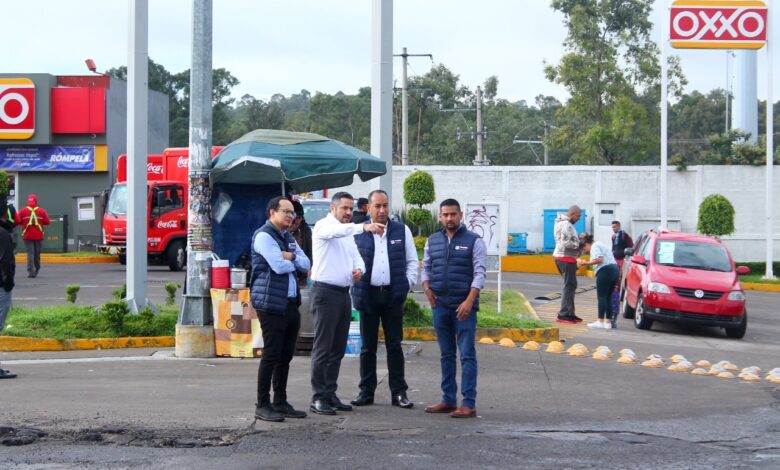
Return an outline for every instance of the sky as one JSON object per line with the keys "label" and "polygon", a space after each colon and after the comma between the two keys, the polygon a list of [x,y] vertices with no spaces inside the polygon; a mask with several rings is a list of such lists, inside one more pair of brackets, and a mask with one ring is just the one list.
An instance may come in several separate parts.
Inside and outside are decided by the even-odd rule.
{"label": "sky", "polygon": [[[237,99],[247,93],[265,101],[277,92],[286,96],[304,89],[314,92],[355,94],[360,87],[371,85],[371,13],[373,0],[213,0],[213,67],[225,67],[241,82],[232,91]],[[394,0],[394,54],[406,46],[410,54],[433,54],[434,62],[441,63],[460,76],[461,83],[473,89],[491,75],[499,76],[498,97],[531,102],[537,94],[552,95],[563,101],[568,96],[565,89],[546,80],[543,73],[544,62],[555,64],[564,52],[562,44],[566,34],[561,15],[550,8],[550,0]],[[91,57],[101,72],[127,63],[129,0],[27,0],[3,2],[3,45],[0,49],[0,71],[7,73],[48,73],[56,75],[88,75],[84,60]],[[192,0],[149,0],[149,56],[172,72],[180,72],[191,67]],[[725,51],[672,50],[682,61],[683,71],[689,82],[685,92],[726,88],[727,74],[733,75],[733,63],[727,71]],[[766,96],[766,52],[758,52],[758,97]],[[428,71],[432,62],[426,57],[409,58],[409,75],[422,75]],[[660,9],[663,0],[657,0],[653,17],[659,42]],[[397,57],[394,62],[394,79],[400,84],[401,64]],[[780,93],[780,72],[773,81],[775,101]]]}

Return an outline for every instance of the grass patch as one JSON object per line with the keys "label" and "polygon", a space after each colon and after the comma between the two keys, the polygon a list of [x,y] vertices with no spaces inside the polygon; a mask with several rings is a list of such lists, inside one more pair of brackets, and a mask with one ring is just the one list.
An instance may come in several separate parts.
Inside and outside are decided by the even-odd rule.
{"label": "grass patch", "polygon": [[[542,328],[549,327],[549,324],[531,317],[526,305],[524,295],[510,289],[502,291],[502,314],[497,313],[497,291],[486,290],[481,293],[480,300],[480,309],[477,316],[477,326],[487,328]],[[404,327],[428,327],[433,326],[432,313],[429,307],[420,305],[413,298],[408,298],[404,312]]]}
{"label": "grass patch", "polygon": [[742,282],[759,283],[763,284],[767,284],[780,285],[780,279],[771,280],[761,279],[765,274],[751,274],[747,275],[740,275],[739,277]]}
{"label": "grass patch", "polygon": [[178,317],[178,306],[161,306],[159,315],[149,318],[138,315],[126,315],[121,330],[117,331],[99,308],[87,306],[64,305],[32,308],[24,307],[13,307],[10,311],[3,334],[9,336],[40,338],[67,339],[111,338],[133,336],[171,336],[175,334],[175,327]]}

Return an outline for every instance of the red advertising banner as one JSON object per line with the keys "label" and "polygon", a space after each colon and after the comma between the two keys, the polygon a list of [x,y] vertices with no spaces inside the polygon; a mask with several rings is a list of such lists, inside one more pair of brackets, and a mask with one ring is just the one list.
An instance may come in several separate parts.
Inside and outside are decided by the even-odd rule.
{"label": "red advertising banner", "polygon": [[0,78],[0,140],[23,140],[31,138],[35,131],[35,86],[32,80],[24,78]]}
{"label": "red advertising banner", "polygon": [[670,40],[673,48],[713,49],[761,49],[766,42],[768,11],[765,2],[749,0],[677,0],[672,3],[670,18]]}

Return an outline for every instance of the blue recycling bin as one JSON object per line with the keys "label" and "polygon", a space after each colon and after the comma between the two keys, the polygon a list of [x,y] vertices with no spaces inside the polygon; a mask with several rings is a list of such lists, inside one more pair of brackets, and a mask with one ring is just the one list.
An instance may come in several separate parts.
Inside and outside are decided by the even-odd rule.
{"label": "blue recycling bin", "polygon": [[527,253],[527,242],[528,232],[515,232],[513,233],[509,233],[508,236],[507,253]]}

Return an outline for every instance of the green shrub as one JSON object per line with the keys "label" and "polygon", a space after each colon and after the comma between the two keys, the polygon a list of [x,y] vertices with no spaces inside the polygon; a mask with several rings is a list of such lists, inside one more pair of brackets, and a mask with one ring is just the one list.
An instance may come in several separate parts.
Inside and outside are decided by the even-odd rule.
{"label": "green shrub", "polygon": [[80,290],[80,286],[76,284],[66,285],[66,301],[70,302],[71,303],[75,303],[77,299],[77,295]]}
{"label": "green shrub", "polygon": [[697,229],[700,233],[707,235],[718,236],[731,235],[735,230],[734,223],[735,211],[733,206],[727,198],[719,194],[713,194],[705,198],[700,205],[699,210]]}
{"label": "green shrub", "polygon": [[165,304],[168,305],[174,305],[175,301],[175,296],[178,288],[182,287],[180,284],[172,282],[167,282],[164,287],[166,291],[166,295]]}
{"label": "green shrub", "polygon": [[112,291],[112,294],[117,301],[121,300],[126,298],[126,287],[127,289],[126,283],[123,283],[121,287],[119,289]]}
{"label": "green shrub", "polygon": [[432,312],[428,309],[423,307],[412,297],[407,297],[404,306],[404,314],[403,323],[405,327],[427,327],[432,326],[433,322],[432,317]]}
{"label": "green shrub", "polygon": [[0,195],[3,195],[8,196],[9,187],[8,186],[8,175],[6,171],[4,170],[0,170]]}
{"label": "green shrub", "polygon": [[125,318],[129,312],[126,302],[122,300],[117,300],[115,301],[107,302],[100,307],[100,311],[101,315],[108,325],[109,329],[118,334],[122,333],[124,329]]}
{"label": "green shrub", "polygon": [[419,228],[430,220],[432,216],[432,214],[429,210],[420,208],[410,208],[407,212],[406,216],[410,224],[417,228],[419,233]]}
{"label": "green shrub", "polygon": [[433,177],[429,173],[418,170],[410,174],[405,180],[403,184],[403,193],[405,202],[411,205],[415,205],[421,208],[424,205],[433,203],[435,200],[435,194]]}
{"label": "green shrub", "polygon": [[[735,266],[746,266],[750,268],[752,274],[764,274],[766,271],[766,262],[743,262],[735,261]],[[773,271],[775,274],[780,273],[780,261],[773,261]]]}
{"label": "green shrub", "polygon": [[428,238],[429,237],[414,237],[414,239],[415,247],[418,252],[418,253],[422,253],[423,251]]}

